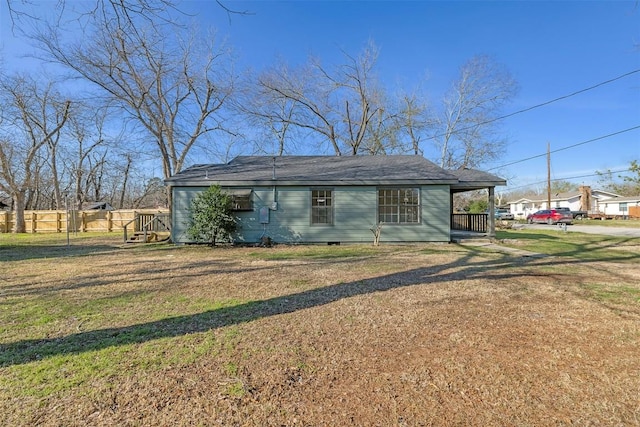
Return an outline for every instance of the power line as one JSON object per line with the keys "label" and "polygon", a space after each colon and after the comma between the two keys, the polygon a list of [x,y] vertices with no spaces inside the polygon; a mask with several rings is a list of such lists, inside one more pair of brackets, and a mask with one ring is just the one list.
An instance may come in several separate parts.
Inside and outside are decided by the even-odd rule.
{"label": "power line", "polygon": [[[581,142],[557,149],[549,152],[551,154],[573,148],[593,142],[635,130],[640,129],[640,125],[605,135]],[[533,156],[523,159],[504,164],[493,168],[488,169],[485,171],[490,171],[520,163],[534,159],[546,156],[547,153],[537,155]]]}
{"label": "power line", "polygon": [[[589,177],[600,176],[604,174],[611,174],[629,172],[632,170],[630,169],[622,169],[624,170],[608,171],[601,173],[574,176],[570,177],[558,178],[550,180],[553,182],[560,181],[567,181],[575,179],[585,178]],[[509,191],[529,187],[535,185],[542,184],[546,184],[548,180],[543,180],[545,181],[540,181],[519,186],[509,188]]]}
{"label": "power line", "polygon": [[[618,76],[583,89],[550,100],[545,102],[510,113],[505,115],[472,125],[455,130],[453,134],[478,127],[479,126],[495,122],[501,120],[526,112],[566,99],[616,81],[640,72],[640,69],[636,69]],[[433,139],[448,135],[445,133],[440,133],[426,139]]]}
{"label": "power line", "polygon": [[[546,102],[529,107],[492,120],[492,121],[499,120],[506,118],[529,111],[540,107],[545,106],[558,101],[563,100],[588,91],[613,82],[629,76],[636,73],[640,72],[640,69],[637,69],[621,75],[594,85],[574,92],[551,100]],[[486,122],[490,123],[491,121]]]}

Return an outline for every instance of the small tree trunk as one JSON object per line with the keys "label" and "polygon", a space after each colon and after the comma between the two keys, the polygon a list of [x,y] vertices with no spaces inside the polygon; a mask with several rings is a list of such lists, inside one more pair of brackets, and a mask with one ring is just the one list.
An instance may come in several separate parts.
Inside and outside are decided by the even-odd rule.
{"label": "small tree trunk", "polygon": [[60,182],[58,174],[57,161],[57,148],[55,144],[49,143],[49,152],[51,157],[50,164],[52,177],[53,181],[54,197],[55,209],[59,210],[63,208],[62,197],[60,187]]}
{"label": "small tree trunk", "polygon": [[124,174],[122,188],[118,205],[118,209],[123,209],[124,207],[125,196],[127,191],[128,179],[129,179],[130,169],[132,162],[132,155],[126,155],[127,161],[124,171]]}
{"label": "small tree trunk", "polygon": [[12,232],[15,233],[26,233],[25,214],[25,192],[23,189],[22,191],[18,191],[13,194],[13,198],[15,213],[15,220]]}
{"label": "small tree trunk", "polygon": [[374,246],[379,246],[379,242],[383,223],[379,222],[376,226],[370,229],[374,235],[374,243],[373,241]]}

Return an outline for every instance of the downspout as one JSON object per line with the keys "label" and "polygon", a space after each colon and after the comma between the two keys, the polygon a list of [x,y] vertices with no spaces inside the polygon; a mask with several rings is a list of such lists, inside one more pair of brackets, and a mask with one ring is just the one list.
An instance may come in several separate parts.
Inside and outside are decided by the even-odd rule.
{"label": "downspout", "polygon": [[449,227],[450,241],[452,241],[452,228],[454,223],[453,219],[454,211],[454,196],[453,192],[450,187],[449,191],[450,193],[450,206],[449,204],[450,209],[449,222]]}
{"label": "downspout", "polygon": [[[276,156],[273,157],[272,178],[273,183],[272,190],[272,202],[270,207],[264,206],[260,208],[260,222],[262,223],[263,229],[262,233],[260,237],[260,242],[262,246],[271,246],[272,240],[267,234],[267,229],[270,222],[268,218],[269,214],[269,211],[273,210],[273,211],[277,210],[277,190],[276,181],[277,177],[276,172]],[[263,220],[263,214],[265,217]]]}
{"label": "downspout", "polygon": [[277,177],[276,172],[276,158],[274,155],[273,160],[273,169],[272,174],[273,186],[273,190],[272,201],[271,210],[277,210],[278,206],[277,205],[277,190],[276,181]]}

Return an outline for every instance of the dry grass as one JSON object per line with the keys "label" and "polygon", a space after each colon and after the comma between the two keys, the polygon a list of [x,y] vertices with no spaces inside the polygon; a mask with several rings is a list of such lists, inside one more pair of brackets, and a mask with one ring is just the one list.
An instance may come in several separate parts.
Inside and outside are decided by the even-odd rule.
{"label": "dry grass", "polygon": [[240,248],[214,249],[195,247],[149,246],[123,250],[113,238],[84,239],[80,248],[28,245],[0,246],[3,270],[0,285],[0,425],[97,426],[221,425],[226,426],[362,426],[497,425],[540,426],[575,425],[640,425],[640,270],[636,246],[620,247],[605,261],[564,256],[537,258],[451,245]]}

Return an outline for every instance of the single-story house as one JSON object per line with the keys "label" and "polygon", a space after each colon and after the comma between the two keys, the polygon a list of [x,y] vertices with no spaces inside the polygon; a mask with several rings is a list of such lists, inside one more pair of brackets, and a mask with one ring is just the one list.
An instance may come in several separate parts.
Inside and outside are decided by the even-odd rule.
{"label": "single-story house", "polygon": [[456,171],[445,170],[421,156],[387,156],[240,156],[225,164],[196,165],[179,172],[165,181],[172,193],[172,240],[176,243],[190,243],[187,234],[191,202],[195,196],[210,186],[215,184],[231,195],[238,220],[238,230],[234,238],[237,243],[258,243],[266,237],[277,243],[326,243],[331,244],[374,241],[371,229],[382,223],[380,242],[449,242],[451,238],[451,212],[453,193],[484,188],[488,188],[491,207],[495,186],[506,185],[506,180],[484,172],[467,169]]}
{"label": "single-story house", "polygon": [[633,197],[622,197],[612,198],[601,201],[599,205],[600,211],[606,215],[615,216],[619,216],[640,217],[640,196],[635,196]]}
{"label": "single-story house", "polygon": [[580,211],[597,212],[601,211],[601,204],[607,200],[620,197],[619,195],[609,192],[603,190],[593,189],[587,186],[582,186],[576,191],[551,194],[551,206],[547,207],[547,194],[535,194],[524,196],[515,201],[509,202],[509,208],[516,218],[525,218],[530,214],[543,209],[551,209],[559,207],[566,207],[573,211]]}

